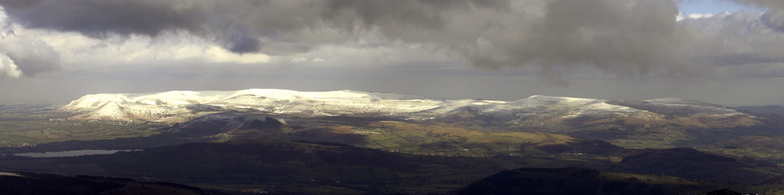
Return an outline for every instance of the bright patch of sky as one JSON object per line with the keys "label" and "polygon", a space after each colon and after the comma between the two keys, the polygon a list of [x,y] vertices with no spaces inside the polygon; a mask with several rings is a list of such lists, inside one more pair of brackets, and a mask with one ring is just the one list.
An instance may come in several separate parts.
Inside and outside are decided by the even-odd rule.
{"label": "bright patch of sky", "polygon": [[723,0],[685,0],[678,5],[679,11],[685,15],[696,14],[704,15],[707,14],[715,14],[727,11],[732,13],[743,10],[751,10],[756,8],[754,8],[738,4],[731,1]]}

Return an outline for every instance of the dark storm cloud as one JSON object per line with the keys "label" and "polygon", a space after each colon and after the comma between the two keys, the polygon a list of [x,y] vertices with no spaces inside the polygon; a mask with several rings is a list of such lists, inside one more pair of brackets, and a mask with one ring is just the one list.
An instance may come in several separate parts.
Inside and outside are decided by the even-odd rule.
{"label": "dark storm cloud", "polygon": [[676,23],[677,8],[671,0],[459,0],[452,1],[404,0],[389,1],[361,0],[354,1],[334,0],[301,1],[283,0],[251,1],[173,0],[118,0],[110,1],[88,0],[44,0],[31,2],[15,0],[0,1],[11,22],[31,28],[76,32],[95,38],[103,38],[110,34],[124,35],[137,34],[155,36],[165,31],[184,31],[209,39],[235,53],[261,52],[273,55],[283,55],[310,51],[323,45],[356,45],[359,38],[368,35],[380,35],[380,40],[371,40],[382,44],[403,43],[418,44],[460,55],[476,66],[490,68],[538,65],[549,71],[553,67],[570,67],[583,64],[593,65],[607,71],[619,73],[644,73],[650,70],[676,71],[689,62],[687,47],[693,35],[684,27]]}
{"label": "dark storm cloud", "polygon": [[[444,20],[442,11],[462,8],[492,6],[501,6],[503,1],[346,1],[339,0],[329,1],[248,1],[175,0],[168,1],[146,0],[117,0],[113,1],[85,0],[62,1],[52,0],[29,1],[5,0],[0,2],[11,20],[28,28],[34,28],[78,32],[87,36],[101,38],[111,34],[126,35],[130,34],[157,35],[164,31],[183,30],[210,38],[225,42],[225,47],[241,53],[255,51],[260,47],[259,38],[274,42],[288,42],[297,41],[309,43],[319,43],[342,39],[343,35],[373,28],[380,27],[390,34],[401,30],[391,28],[438,28]],[[328,35],[317,31],[335,30],[342,36]]]}
{"label": "dark storm cloud", "polygon": [[181,1],[153,1],[119,0],[104,1],[96,0],[60,1],[48,1],[44,0],[30,1],[10,0],[12,1],[1,1],[0,3],[5,9],[6,14],[15,22],[30,28],[36,28],[78,32],[91,37],[104,37],[110,33],[125,35],[134,34],[157,35],[163,31],[168,30],[181,29],[195,31],[199,29],[200,22],[204,20],[204,10],[195,5],[189,5]]}
{"label": "dark storm cloud", "polygon": [[261,47],[260,41],[249,32],[246,28],[239,30],[234,30],[230,36],[229,41],[227,48],[228,50],[237,53],[250,53],[259,51]]}

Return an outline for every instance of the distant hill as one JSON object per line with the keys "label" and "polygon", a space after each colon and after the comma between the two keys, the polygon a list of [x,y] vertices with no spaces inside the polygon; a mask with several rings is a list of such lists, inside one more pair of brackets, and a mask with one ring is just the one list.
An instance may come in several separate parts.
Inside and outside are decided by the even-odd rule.
{"label": "distant hill", "polygon": [[[249,89],[236,91],[174,91],[150,94],[101,94],[85,95],[58,110],[72,113],[70,121],[97,121],[184,123],[208,114],[227,112],[237,112],[270,115],[285,119],[303,119],[326,118],[340,121],[342,116],[356,120],[373,120],[382,118],[420,123],[457,125],[476,130],[494,132],[518,132],[560,134],[588,140],[602,140],[627,148],[659,148],[703,146],[731,139],[753,131],[773,131],[755,116],[724,106],[675,98],[665,98],[637,101],[545,96],[537,95],[513,101],[462,99],[438,99],[386,93],[375,93],[344,90],[340,91],[306,92],[277,89]],[[293,121],[292,125],[313,126],[307,121]]]}
{"label": "distant hill", "polygon": [[769,105],[767,106],[749,106],[733,107],[736,109],[742,111],[746,111],[754,113],[765,114],[784,114],[784,106],[774,105]]}
{"label": "distant hill", "polygon": [[86,95],[65,105],[62,110],[81,113],[71,119],[80,120],[95,119],[99,120],[180,122],[198,116],[203,112],[220,111],[257,111],[262,113],[294,117],[314,117],[337,116],[372,117],[382,116],[421,120],[440,118],[463,113],[474,113],[497,120],[528,120],[533,119],[550,125],[555,122],[571,119],[589,118],[628,117],[650,120],[670,120],[662,118],[668,116],[713,116],[717,117],[746,116],[748,115],[724,106],[674,98],[665,98],[641,101],[625,101],[537,95],[514,101],[460,99],[456,100],[428,98],[386,93],[374,93],[355,91],[304,92],[278,89],[249,89],[236,91],[174,91],[152,94],[98,94]]}

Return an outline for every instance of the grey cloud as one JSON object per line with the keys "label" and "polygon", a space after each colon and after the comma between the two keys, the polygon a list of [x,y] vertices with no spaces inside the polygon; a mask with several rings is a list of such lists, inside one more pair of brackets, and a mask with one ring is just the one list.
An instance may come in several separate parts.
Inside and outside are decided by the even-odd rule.
{"label": "grey cloud", "polygon": [[756,64],[779,63],[784,63],[784,56],[769,56],[761,54],[755,53],[731,53],[729,54],[725,54],[714,56],[705,56],[697,58],[699,62],[700,61],[705,62],[712,65],[719,66],[732,66],[750,64]]}
{"label": "grey cloud", "polygon": [[111,34],[125,35],[138,34],[154,36],[166,31],[184,30],[222,43],[228,49],[242,53],[256,51],[262,39],[273,44],[278,43],[303,42],[313,44],[322,44],[335,41],[343,41],[358,31],[389,26],[389,28],[434,28],[443,20],[441,11],[474,6],[501,6],[493,4],[498,0],[484,1],[471,1],[467,0],[453,1],[350,1],[335,0],[329,1],[290,1],[282,0],[260,1],[240,0],[232,1],[196,0],[172,0],[168,1],[146,0],[118,0],[114,1],[84,0],[65,1],[53,0],[44,0],[27,2],[15,0],[4,0],[0,2],[11,20],[28,28],[34,28],[76,32],[92,37],[101,38]]}
{"label": "grey cloud", "polygon": [[229,44],[227,47],[228,50],[233,52],[242,54],[243,53],[251,53],[259,51],[261,47],[260,41],[255,37],[250,34],[246,28],[242,28],[241,30],[234,30],[230,36],[229,40]]}
{"label": "grey cloud", "polygon": [[784,63],[762,63],[760,64],[754,64],[746,66],[739,66],[731,68],[727,70],[728,74],[734,74],[730,76],[752,78],[784,78]]}
{"label": "grey cloud", "polygon": [[723,58],[735,58],[739,60],[752,60],[752,58],[768,59],[779,58],[784,51],[784,33],[776,31],[766,24],[764,17],[767,13],[739,11],[741,12],[720,14],[709,18],[695,19],[688,19],[681,22],[690,26],[699,31],[702,37],[713,42],[714,49],[705,51],[705,55],[714,55]]}
{"label": "grey cloud", "polygon": [[517,66],[529,64],[538,64],[547,70],[554,66],[568,67],[583,64],[590,64],[607,71],[624,74],[631,73],[644,73],[651,70],[662,69],[666,71],[678,71],[689,62],[686,47],[693,36],[688,29],[676,23],[675,18],[678,10],[673,3],[668,1],[646,1],[586,0],[582,1],[552,0],[543,5],[544,15],[528,12],[517,13],[517,18],[484,33],[476,46],[470,46],[464,51],[474,64],[494,67],[501,66]]}
{"label": "grey cloud", "polygon": [[6,0],[2,2],[3,6],[3,7],[16,8],[26,8],[32,5],[34,5],[39,3],[43,0]]}
{"label": "grey cloud", "polygon": [[[365,7],[352,9],[359,13],[365,26],[375,25],[378,30],[388,38],[414,43],[426,43],[455,52],[463,56],[474,65],[489,68],[511,67],[537,64],[543,66],[546,70],[553,66],[572,66],[582,64],[590,64],[609,71],[624,73],[645,72],[651,69],[678,69],[689,61],[683,49],[691,38],[689,32],[676,24],[677,7],[671,1],[633,0],[583,0],[579,1],[561,0],[528,0],[497,3],[487,7],[454,5],[449,9],[421,15],[414,9],[395,9],[400,16],[381,11],[363,12]],[[406,18],[400,10],[414,10],[411,18]],[[425,8],[429,5],[418,5]],[[382,13],[377,15],[366,13]]]}
{"label": "grey cloud", "polygon": [[704,39],[711,40],[713,49],[707,49],[693,54],[695,61],[703,65],[700,69],[704,76],[713,77],[709,79],[725,79],[730,80],[764,78],[780,78],[784,77],[782,66],[784,62],[784,33],[773,28],[765,18],[771,10],[764,12],[753,12],[741,11],[734,13],[723,13],[711,17],[698,19],[686,19],[681,22],[698,30]]}
{"label": "grey cloud", "polygon": [[[10,35],[12,36],[7,36],[0,40],[0,54],[2,54],[9,59],[3,59],[6,68],[15,66],[17,70],[21,71],[23,76],[32,77],[41,73],[58,72],[62,70],[62,68],[58,53],[50,46],[46,42],[29,38]],[[14,70],[12,69],[5,68],[5,71]]]}
{"label": "grey cloud", "polygon": [[767,8],[767,10],[762,17],[762,21],[768,26],[773,29],[784,32],[784,1],[776,0],[732,0],[741,4],[760,7],[761,8]]}
{"label": "grey cloud", "polygon": [[250,1],[118,0],[114,1],[80,0],[67,1],[45,0],[20,5],[18,0],[0,1],[11,21],[29,28],[35,28],[77,32],[93,37],[102,38],[109,34],[139,34],[155,36],[165,31],[186,31],[217,42],[225,48],[237,53],[264,52],[275,56],[310,51],[322,45],[358,45],[359,37],[381,37],[368,41],[382,44],[401,43],[419,44],[459,55],[478,67],[493,68],[539,65],[546,71],[586,64],[592,65],[606,71],[624,74],[644,73],[652,70],[677,71],[689,63],[687,52],[692,35],[688,29],[676,23],[677,7],[669,0],[465,0],[445,1],[410,0],[390,1],[352,1],[338,0],[316,1],[296,1],[284,0]]}
{"label": "grey cloud", "polygon": [[771,28],[784,32],[784,10],[768,10],[762,17],[762,22],[763,20],[765,24]]}

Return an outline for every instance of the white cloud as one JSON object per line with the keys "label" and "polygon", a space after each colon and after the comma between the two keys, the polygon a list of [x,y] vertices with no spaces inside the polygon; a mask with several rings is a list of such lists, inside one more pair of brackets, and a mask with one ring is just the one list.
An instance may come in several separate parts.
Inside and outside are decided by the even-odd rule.
{"label": "white cloud", "polygon": [[4,58],[8,58],[9,62],[4,62],[7,70],[13,66],[13,70],[21,71],[21,75],[31,77],[41,73],[47,73],[58,72],[62,70],[61,62],[59,53],[44,41],[40,40],[33,36],[29,36],[12,34],[6,34],[0,38],[0,53],[2,53]]}
{"label": "white cloud", "polygon": [[234,63],[249,64],[266,63],[270,61],[270,57],[264,54],[252,54],[248,53],[244,54],[239,54],[230,52],[227,50],[217,46],[213,46],[204,52],[204,56],[201,57],[207,61],[217,63]]}
{"label": "white cloud", "polygon": [[260,64],[269,62],[270,56],[261,53],[247,54],[239,54],[230,52],[202,38],[182,33],[173,33],[156,37],[136,35],[125,37],[117,37],[103,40],[91,38],[75,33],[44,32],[37,30],[21,30],[20,32],[32,34],[38,36],[62,54],[63,62],[75,69],[99,66],[121,66],[129,64],[147,64],[162,65],[174,63],[195,63],[208,64],[213,63],[248,64]]}
{"label": "white cloud", "polygon": [[683,13],[679,13],[678,17],[677,15],[676,17],[676,21],[681,21],[685,19],[694,19],[709,18],[713,16],[713,14],[698,14],[696,13],[685,15]]}
{"label": "white cloud", "polygon": [[7,56],[3,54],[0,54],[0,78],[18,78],[22,76],[22,72],[18,69],[17,65]]}

